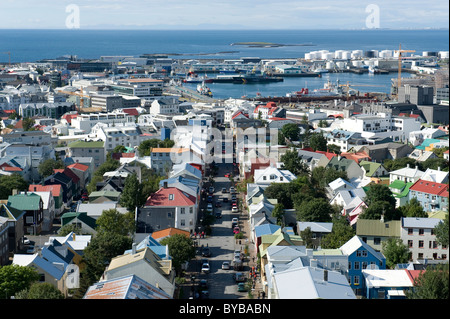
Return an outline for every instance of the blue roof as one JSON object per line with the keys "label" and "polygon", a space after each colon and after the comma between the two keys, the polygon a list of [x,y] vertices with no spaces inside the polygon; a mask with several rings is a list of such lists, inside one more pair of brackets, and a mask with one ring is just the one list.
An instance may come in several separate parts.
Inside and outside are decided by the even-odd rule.
{"label": "blue roof", "polygon": [[278,230],[281,229],[281,226],[273,224],[263,224],[265,225],[256,226],[255,229],[255,233],[256,237],[260,237],[264,235],[270,235],[274,233]]}

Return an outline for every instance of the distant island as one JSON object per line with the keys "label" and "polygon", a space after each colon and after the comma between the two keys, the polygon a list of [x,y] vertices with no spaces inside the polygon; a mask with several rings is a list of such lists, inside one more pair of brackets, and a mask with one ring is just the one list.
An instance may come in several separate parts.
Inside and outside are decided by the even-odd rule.
{"label": "distant island", "polygon": [[230,44],[231,46],[242,45],[240,46],[257,47],[275,47],[294,46],[313,46],[315,45],[311,43],[307,44],[283,44],[267,42],[239,42]]}

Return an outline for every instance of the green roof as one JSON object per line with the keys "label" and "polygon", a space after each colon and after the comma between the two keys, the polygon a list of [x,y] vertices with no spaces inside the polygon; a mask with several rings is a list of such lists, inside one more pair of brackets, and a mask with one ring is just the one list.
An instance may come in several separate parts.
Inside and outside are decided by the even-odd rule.
{"label": "green roof", "polygon": [[389,186],[389,188],[393,188],[401,190],[405,187],[406,183],[404,181],[398,180],[396,180],[392,182]]}
{"label": "green roof", "polygon": [[16,209],[16,208],[9,206],[3,203],[1,204],[0,205],[0,216],[3,217],[10,219],[18,220],[24,213],[24,211]]}
{"label": "green roof", "polygon": [[117,198],[120,196],[121,192],[106,190],[102,191],[95,191],[89,194],[89,198],[100,197],[104,196],[105,197],[110,197]]}
{"label": "green roof", "polygon": [[41,199],[40,195],[33,193],[28,193],[26,194],[22,194],[10,195],[8,198],[8,203],[7,205],[19,210],[38,210],[41,208],[40,205]]}
{"label": "green roof", "polygon": [[363,167],[366,171],[366,176],[371,177],[381,165],[381,163],[372,162],[363,160],[359,163],[361,167]]}
{"label": "green roof", "polygon": [[395,237],[400,237],[401,225],[401,221],[397,220],[382,222],[378,220],[358,219],[356,230],[356,235],[361,236],[372,236]]}
{"label": "green roof", "polygon": [[96,221],[93,217],[88,216],[86,212],[67,212],[69,213],[64,213],[61,217],[62,226],[64,226],[71,223],[72,220],[77,219],[81,221],[85,224],[94,229],[97,227]]}
{"label": "green roof", "polygon": [[104,142],[102,141],[76,141],[69,144],[68,145],[69,148],[103,148],[104,146]]}

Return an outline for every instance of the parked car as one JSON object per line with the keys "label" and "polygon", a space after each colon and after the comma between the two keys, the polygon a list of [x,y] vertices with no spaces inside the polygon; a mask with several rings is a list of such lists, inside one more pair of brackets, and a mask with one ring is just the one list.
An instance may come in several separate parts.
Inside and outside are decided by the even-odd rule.
{"label": "parked car", "polygon": [[235,228],[234,226],[233,233],[236,234],[240,233],[240,229],[237,225]]}
{"label": "parked car", "polygon": [[202,250],[202,256],[205,257],[210,257],[211,255],[211,253],[209,247],[204,247]]}
{"label": "parked car", "polygon": [[209,193],[212,194],[214,193],[214,187],[210,186],[212,187],[209,187]]}
{"label": "parked car", "polygon": [[225,270],[229,270],[230,268],[230,262],[226,261],[225,260],[222,264],[222,269]]}
{"label": "parked car", "polygon": [[23,237],[23,243],[26,245],[30,245],[31,243],[31,242],[27,237]]}
{"label": "parked car", "polygon": [[238,211],[238,210],[237,206],[233,206],[232,209],[232,213],[237,213]]}
{"label": "parked car", "polygon": [[247,290],[246,284],[242,282],[240,282],[240,284],[239,282],[237,286],[238,288],[238,292],[246,292]]}
{"label": "parked car", "polygon": [[215,215],[217,219],[221,219],[222,217],[222,215],[220,211],[216,212],[216,215]]}
{"label": "parked car", "polygon": [[212,203],[213,201],[213,196],[210,195],[210,197],[209,195],[207,199],[208,203]]}
{"label": "parked car", "polygon": [[223,176],[229,178],[231,175],[232,174],[228,173]]}
{"label": "parked car", "polygon": [[224,203],[227,203],[228,201],[228,197],[224,197],[223,200]]}
{"label": "parked car", "polygon": [[35,250],[35,246],[28,246],[26,249],[26,253],[29,254],[34,254]]}
{"label": "parked car", "polygon": [[212,203],[208,203],[207,207],[207,211],[211,211],[212,212],[213,211],[213,207]]}
{"label": "parked car", "polygon": [[202,273],[209,273],[210,271],[210,267],[209,263],[203,263],[201,270]]}
{"label": "parked car", "polygon": [[233,193],[231,194],[235,193],[235,188],[234,187],[230,187],[230,193]]}
{"label": "parked car", "polygon": [[227,191],[227,189],[226,188],[222,188],[222,193],[226,193]]}
{"label": "parked car", "polygon": [[238,223],[238,218],[234,217],[236,218],[232,218],[232,223]]}
{"label": "parked car", "polygon": [[237,282],[243,282],[245,281],[245,277],[244,273],[240,272],[238,272],[233,275],[233,279]]}

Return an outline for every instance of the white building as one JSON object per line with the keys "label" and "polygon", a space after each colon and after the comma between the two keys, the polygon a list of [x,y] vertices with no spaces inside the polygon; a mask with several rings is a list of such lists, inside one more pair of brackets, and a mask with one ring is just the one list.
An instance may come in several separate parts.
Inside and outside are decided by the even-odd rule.
{"label": "white building", "polygon": [[90,133],[92,128],[98,123],[111,124],[121,124],[128,123],[135,123],[134,116],[124,113],[109,112],[107,113],[99,113],[81,114],[71,120],[71,126],[86,133]]}
{"label": "white building", "polygon": [[267,184],[276,183],[288,183],[296,179],[296,176],[288,170],[281,170],[275,167],[269,166],[267,168],[261,169],[256,169],[254,172],[254,183],[263,185]]}
{"label": "white building", "polygon": [[163,99],[154,100],[151,104],[150,110],[150,114],[154,115],[163,114],[168,115],[172,115],[179,114],[180,112],[179,104],[178,100],[174,98],[170,99],[165,98]]}
{"label": "white building", "polygon": [[121,145],[133,148],[139,146],[141,142],[145,140],[150,138],[151,136],[143,135],[139,127],[134,123],[130,123],[118,124],[113,126],[109,126],[106,124],[100,123],[93,127],[90,135],[92,138],[101,140],[105,142],[105,149],[107,152],[113,150],[117,146]]}
{"label": "white building", "polygon": [[420,179],[424,172],[418,169],[418,167],[410,168],[410,164],[407,164],[407,167],[403,168],[390,172],[390,183],[391,183],[396,180],[400,180],[406,183],[412,182],[413,183]]}

